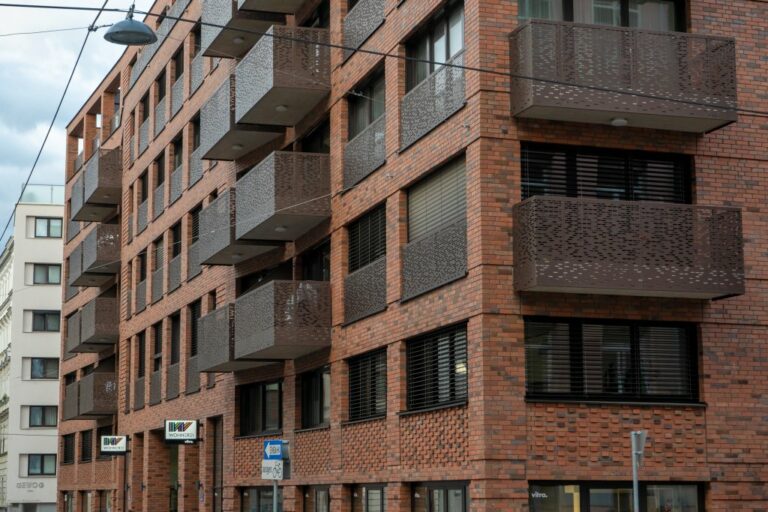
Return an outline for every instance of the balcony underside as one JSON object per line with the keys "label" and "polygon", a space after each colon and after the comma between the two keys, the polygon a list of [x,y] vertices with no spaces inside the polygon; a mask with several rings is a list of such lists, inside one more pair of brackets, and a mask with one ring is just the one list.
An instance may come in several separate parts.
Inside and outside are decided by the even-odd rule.
{"label": "balcony underside", "polygon": [[251,240],[261,240],[290,241],[295,240],[328,218],[328,215],[313,215],[291,214],[276,213],[243,235],[240,239]]}
{"label": "balcony underside", "polygon": [[101,287],[107,284],[115,278],[115,273],[98,273],[85,271],[70,283],[72,286],[95,287]]}
{"label": "balcony underside", "polygon": [[205,367],[199,369],[200,372],[205,373],[219,372],[226,373],[243,371],[270,365],[274,363],[273,361],[256,361],[224,359],[217,362],[201,360],[205,362]]}
{"label": "balcony underside", "polygon": [[85,202],[77,212],[72,215],[72,220],[90,222],[100,222],[109,219],[117,213],[117,205],[105,203]]}
{"label": "balcony underside", "polygon": [[285,16],[271,12],[254,12],[242,9],[234,13],[224,29],[203,26],[203,30],[219,31],[206,49],[205,47],[203,54],[208,57],[235,58],[242,57],[262,36],[272,25],[285,23]]}
{"label": "balcony underside", "polygon": [[275,85],[246,111],[238,121],[240,123],[267,123],[280,126],[295,126],[328,94],[327,90],[299,87],[291,87]]}
{"label": "balcony underside", "polygon": [[239,7],[242,9],[261,11],[277,12],[287,14],[293,14],[304,4],[306,0],[238,0]]}
{"label": "balcony underside", "polygon": [[236,241],[222,248],[202,261],[201,264],[214,265],[233,265],[268,252],[283,244],[278,243],[266,242],[262,243],[253,241]]}
{"label": "balcony underside", "polygon": [[208,160],[217,160],[230,161],[239,159],[251,152],[283,135],[284,131],[282,127],[274,126],[239,124],[230,128],[201,158]]}

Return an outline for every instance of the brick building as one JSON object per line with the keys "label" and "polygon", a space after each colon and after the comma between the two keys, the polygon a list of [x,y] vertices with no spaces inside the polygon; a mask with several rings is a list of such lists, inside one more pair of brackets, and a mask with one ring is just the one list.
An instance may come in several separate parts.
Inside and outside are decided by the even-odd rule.
{"label": "brick building", "polygon": [[[765,39],[768,4],[758,1],[666,0],[158,0],[147,20],[161,38],[152,46],[127,51],[68,126],[66,271],[59,464],[59,510],[271,511],[271,483],[260,479],[263,440],[284,439],[290,443],[290,476],[280,483],[280,503],[285,512],[473,511],[598,512],[631,510],[629,431],[645,428],[649,437],[640,477],[642,509],[650,512],[757,511],[768,508],[768,397],[766,222],[764,163],[768,158]],[[199,442],[188,445],[165,444],[162,430],[166,419],[199,421]],[[109,458],[82,440],[111,433],[129,435],[129,454]]]}

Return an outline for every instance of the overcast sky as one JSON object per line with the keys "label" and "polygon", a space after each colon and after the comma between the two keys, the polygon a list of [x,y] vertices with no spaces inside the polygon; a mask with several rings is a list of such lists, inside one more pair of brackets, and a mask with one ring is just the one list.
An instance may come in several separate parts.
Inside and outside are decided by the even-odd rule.
{"label": "overcast sky", "polygon": [[[0,36],[0,175],[2,182],[0,189],[0,231],[5,224],[41,144],[87,30],[81,30],[34,35]],[[102,38],[106,29],[101,29],[90,37],[55,126],[30,183],[63,183],[64,171],[65,128],[67,124],[122,53],[123,47],[108,43]],[[27,9],[0,7],[0,35],[11,33],[88,26],[94,18],[95,12]],[[58,0],[64,5],[100,7],[104,0]],[[116,13],[101,15],[98,24],[112,23],[125,17]],[[131,0],[109,0],[107,7],[128,8]],[[137,10],[147,10],[153,2],[149,0],[136,0]],[[36,4],[57,4],[40,0],[19,0],[15,3]]]}

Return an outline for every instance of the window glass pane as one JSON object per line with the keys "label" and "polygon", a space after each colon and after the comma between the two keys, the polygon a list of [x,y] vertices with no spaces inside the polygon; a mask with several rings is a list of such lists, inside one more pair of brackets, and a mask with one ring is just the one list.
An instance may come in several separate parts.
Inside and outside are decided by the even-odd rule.
{"label": "window glass pane", "polygon": [[47,426],[55,426],[57,423],[57,407],[53,406],[49,407],[44,407],[44,424]]}
{"label": "window glass pane", "polygon": [[580,512],[580,489],[578,485],[531,485],[529,499],[531,512]]}
{"label": "window glass pane", "polygon": [[432,59],[435,63],[440,64],[446,62],[447,58],[448,45],[445,21],[441,20],[436,23],[432,37]]}
{"label": "window glass pane", "polygon": [[571,389],[571,364],[569,327],[567,323],[547,322],[537,322],[527,321],[525,325],[526,369],[526,390],[528,394],[545,393],[569,393]]}
{"label": "window glass pane", "polygon": [[365,489],[366,495],[366,507],[364,512],[384,512],[383,501],[383,493],[382,489]]}
{"label": "window glass pane", "polygon": [[328,501],[328,491],[324,489],[317,489],[316,492],[316,509],[315,507],[316,512],[329,512],[328,509],[329,502]]}
{"label": "window glass pane", "polygon": [[589,495],[590,512],[633,512],[632,493],[631,488],[589,488]]}
{"label": "window glass pane", "polygon": [[430,66],[428,62],[430,58],[429,51],[429,41],[428,37],[422,37],[409,48],[410,57],[418,60],[410,60],[408,63],[409,68],[407,84],[408,91],[413,88],[428,76]]}
{"label": "window glass pane", "polygon": [[518,5],[518,15],[522,18],[528,18],[545,19],[559,21],[563,21],[563,17],[562,0],[519,0]]}
{"label": "window glass pane", "polygon": [[455,9],[451,14],[449,20],[449,43],[450,57],[454,57],[463,51],[464,45],[464,16],[463,5],[462,8]]}
{"label": "window glass pane", "polygon": [[49,236],[59,238],[62,236],[62,219],[50,219],[49,228]]}
{"label": "window glass pane", "polygon": [[372,121],[377,119],[385,113],[385,80],[383,76],[375,81],[371,89],[372,101]]}
{"label": "window glass pane", "polygon": [[30,426],[41,426],[43,422],[43,407],[32,406],[34,407],[30,407],[30,413],[29,422]]}
{"label": "window glass pane", "polygon": [[408,231],[409,241],[413,241],[466,218],[466,193],[465,162],[463,158],[429,176],[411,188],[408,193]]}
{"label": "window glass pane", "polygon": [[42,265],[34,265],[34,271],[33,284],[46,284],[48,275],[48,270],[46,266]]}
{"label": "window glass pane", "polygon": [[44,372],[44,378],[49,378],[54,379],[58,378],[58,359],[47,359],[43,360],[45,365]]}
{"label": "window glass pane", "polygon": [[448,489],[447,492],[447,512],[463,512],[464,508],[464,494],[462,489]]}
{"label": "window glass pane", "polygon": [[582,23],[621,26],[621,13],[620,0],[574,0],[574,21]]}
{"label": "window glass pane", "polygon": [[636,387],[632,374],[631,333],[630,327],[625,325],[606,325],[584,324],[583,331],[584,377],[586,394],[636,394]]}
{"label": "window glass pane", "polygon": [[694,485],[648,485],[646,493],[647,501],[646,512],[699,512],[698,495],[699,497],[698,487]]}
{"label": "window glass pane", "polygon": [[42,470],[42,463],[40,455],[28,455],[28,474],[33,475],[37,475],[41,474]]}
{"label": "window glass pane", "polygon": [[445,499],[444,501],[445,491],[442,489],[434,489],[431,491],[430,504],[430,512],[445,512]]}
{"label": "window glass pane", "polygon": [[277,430],[281,427],[280,422],[280,383],[271,383],[266,385],[264,391],[265,395],[264,399],[265,405],[265,421],[264,430]]}
{"label": "window glass pane", "polygon": [[60,325],[60,317],[58,313],[47,313],[46,316],[46,330],[51,332],[55,332],[59,331]]}
{"label": "window glass pane", "polygon": [[642,392],[649,395],[663,395],[689,397],[693,398],[695,394],[695,381],[688,330],[684,327],[674,326],[641,326],[639,330],[640,360],[640,384]]}
{"label": "window glass pane", "polygon": [[629,26],[650,30],[665,31],[675,31],[677,27],[676,12],[675,2],[671,0],[629,0]]}
{"label": "window glass pane", "polygon": [[43,470],[44,474],[51,475],[55,474],[56,459],[56,455],[44,455],[43,466]]}
{"label": "window glass pane", "polygon": [[327,424],[330,420],[331,395],[330,382],[330,373],[329,369],[325,369],[322,373],[322,422]]}
{"label": "window glass pane", "polygon": [[350,141],[366,128],[370,122],[369,115],[369,99],[360,96],[352,95],[349,99],[349,133],[348,137]]}
{"label": "window glass pane", "polygon": [[61,280],[61,267],[58,265],[52,265],[47,267],[48,273],[48,284],[60,284]]}
{"label": "window glass pane", "polygon": [[45,314],[41,313],[33,313],[33,331],[45,331]]}
{"label": "window glass pane", "polygon": [[48,219],[42,218],[36,218],[35,221],[35,237],[48,237]]}

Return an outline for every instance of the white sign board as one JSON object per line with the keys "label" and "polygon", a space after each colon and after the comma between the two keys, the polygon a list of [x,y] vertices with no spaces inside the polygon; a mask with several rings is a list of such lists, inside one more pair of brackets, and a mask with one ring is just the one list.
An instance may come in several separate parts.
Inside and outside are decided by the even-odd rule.
{"label": "white sign board", "polygon": [[101,436],[100,443],[100,449],[101,453],[125,454],[127,450],[127,436]]}
{"label": "white sign board", "polygon": [[262,467],[261,478],[264,480],[282,480],[284,477],[284,460],[262,460]]}
{"label": "white sign board", "polygon": [[198,441],[198,422],[195,420],[166,420],[164,432],[166,443],[176,443],[193,444]]}

